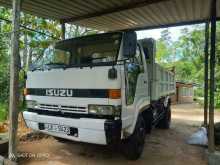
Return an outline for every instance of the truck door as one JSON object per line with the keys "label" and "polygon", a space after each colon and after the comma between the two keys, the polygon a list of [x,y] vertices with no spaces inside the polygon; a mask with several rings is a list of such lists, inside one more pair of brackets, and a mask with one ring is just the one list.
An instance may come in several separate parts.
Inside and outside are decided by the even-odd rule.
{"label": "truck door", "polygon": [[126,88],[126,101],[127,105],[131,105],[133,104],[135,99],[135,95],[141,95],[141,93],[144,93],[139,89],[142,88],[143,88],[144,81],[142,77],[143,77],[144,69],[143,62],[141,54],[140,47],[138,46],[137,48],[135,57],[128,60],[125,66],[126,72],[126,77],[127,81]]}
{"label": "truck door", "polygon": [[125,109],[122,114],[122,117],[126,118],[126,120],[127,120],[125,125],[127,126],[133,123],[134,121],[135,112],[139,110],[140,110],[140,105],[144,105],[149,104],[150,100],[148,97],[148,93],[147,78],[146,66],[144,66],[144,60],[140,45],[138,45],[137,48],[135,57],[133,58],[128,59],[125,64],[125,103],[126,101]]}

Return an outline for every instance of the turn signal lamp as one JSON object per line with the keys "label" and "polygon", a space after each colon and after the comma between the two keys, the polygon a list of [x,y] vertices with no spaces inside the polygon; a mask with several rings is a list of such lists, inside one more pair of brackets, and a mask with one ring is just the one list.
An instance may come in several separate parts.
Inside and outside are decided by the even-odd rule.
{"label": "turn signal lamp", "polygon": [[112,99],[120,99],[121,97],[121,90],[119,89],[109,89],[108,94],[109,92],[109,98]]}

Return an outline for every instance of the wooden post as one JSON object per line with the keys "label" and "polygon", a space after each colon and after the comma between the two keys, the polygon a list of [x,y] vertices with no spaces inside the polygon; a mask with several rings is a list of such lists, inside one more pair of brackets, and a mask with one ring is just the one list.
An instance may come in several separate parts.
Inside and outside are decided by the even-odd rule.
{"label": "wooden post", "polygon": [[215,149],[214,134],[214,104],[215,86],[215,62],[216,40],[216,0],[212,0],[211,3],[211,39],[210,56],[210,88],[209,110],[209,138],[208,149],[210,153],[214,153]]}
{"label": "wooden post", "polygon": [[20,19],[20,14],[21,0],[12,0],[12,4],[13,8],[12,13],[13,13],[12,24],[11,46],[10,67],[10,89],[9,118],[9,159],[13,161],[17,161],[17,152],[16,147],[17,143],[16,134],[17,136],[18,114],[19,92],[19,85],[18,87],[19,81],[19,67],[20,62],[19,53],[19,33],[20,27],[19,29]]}
{"label": "wooden post", "polygon": [[61,33],[62,31],[61,35],[61,39],[64,40],[65,40],[65,36],[66,30],[65,23],[62,23],[61,26]]}
{"label": "wooden post", "polygon": [[208,121],[208,114],[207,116],[208,112],[208,92],[209,84],[208,86],[209,76],[209,63],[208,65],[209,61],[209,21],[207,21],[205,25],[205,40],[204,55],[205,55],[204,62],[204,125],[207,129]]}

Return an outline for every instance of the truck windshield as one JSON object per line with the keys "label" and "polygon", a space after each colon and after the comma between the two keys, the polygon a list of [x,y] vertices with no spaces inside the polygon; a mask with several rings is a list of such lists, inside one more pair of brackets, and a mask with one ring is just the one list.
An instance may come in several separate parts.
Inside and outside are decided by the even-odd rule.
{"label": "truck windshield", "polygon": [[59,42],[55,44],[56,45],[45,50],[44,54],[43,65],[48,67],[51,68],[68,67],[87,66],[108,65],[116,62],[121,42],[122,37],[121,33],[105,33],[107,34],[102,34],[94,35],[78,38],[70,39],[62,41]]}

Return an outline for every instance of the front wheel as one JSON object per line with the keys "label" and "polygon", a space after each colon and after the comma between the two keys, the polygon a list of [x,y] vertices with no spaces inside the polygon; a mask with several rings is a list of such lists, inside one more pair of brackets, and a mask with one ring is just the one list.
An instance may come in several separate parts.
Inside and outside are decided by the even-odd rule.
{"label": "front wheel", "polygon": [[143,151],[145,142],[145,137],[146,131],[145,126],[145,122],[142,116],[143,115],[139,115],[139,117],[138,117],[134,132],[129,138],[124,141],[124,147],[123,145],[124,153],[125,157],[130,160],[137,160],[141,155]]}
{"label": "front wheel", "polygon": [[165,112],[162,118],[159,122],[156,127],[158,128],[165,129],[169,129],[170,128],[171,120],[171,108],[169,104],[165,109]]}

